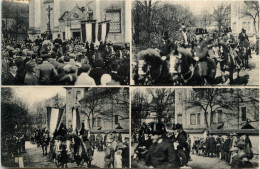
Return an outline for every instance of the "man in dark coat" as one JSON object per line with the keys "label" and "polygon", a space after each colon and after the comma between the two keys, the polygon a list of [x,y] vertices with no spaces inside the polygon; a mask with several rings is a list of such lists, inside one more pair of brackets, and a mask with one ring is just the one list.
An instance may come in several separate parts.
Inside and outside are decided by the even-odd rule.
{"label": "man in dark coat", "polygon": [[162,45],[160,49],[160,55],[163,56],[168,56],[172,51],[174,47],[173,43],[170,41],[168,32],[165,32],[164,36],[162,38]]}
{"label": "man in dark coat", "polygon": [[100,60],[96,60],[95,63],[95,68],[90,71],[89,76],[93,78],[95,81],[96,85],[101,85],[101,79],[102,75],[106,73],[102,68],[104,65],[104,63],[102,59],[98,59]]}
{"label": "man in dark coat", "polygon": [[89,140],[91,144],[91,145],[93,148],[94,150],[95,148],[95,136],[93,132],[91,132],[90,135]]}
{"label": "man in dark coat", "polygon": [[212,133],[211,132],[209,139],[209,145],[210,143],[209,151],[210,157],[213,157],[215,152],[216,143],[215,138],[214,138]]}
{"label": "man in dark coat", "polygon": [[17,85],[18,81],[17,83],[17,74],[18,68],[16,63],[12,62],[9,64],[9,73],[4,77],[3,81],[3,85]]}
{"label": "man in dark coat", "polygon": [[224,153],[226,162],[229,162],[229,148],[231,141],[230,135],[228,134],[227,133],[227,138],[223,145]]}
{"label": "man in dark coat", "polygon": [[49,55],[46,53],[41,56],[43,59],[43,63],[40,65],[38,65],[37,71],[38,69],[37,73],[36,73],[39,78],[39,83],[42,85],[49,85],[53,84],[53,83],[55,79],[58,75],[57,71],[54,66],[50,63],[48,61]]}
{"label": "man in dark coat", "polygon": [[157,123],[155,127],[154,126],[152,131],[151,131],[153,143],[148,150],[145,161],[147,166],[151,166],[155,168],[176,168],[180,167],[180,161],[177,155],[177,153],[174,149],[173,145],[169,142],[165,136],[165,128],[163,124],[161,123]]}
{"label": "man in dark coat", "polygon": [[210,147],[210,141],[209,134],[208,132],[205,143],[206,148],[205,152],[206,150],[206,156],[209,157]]}

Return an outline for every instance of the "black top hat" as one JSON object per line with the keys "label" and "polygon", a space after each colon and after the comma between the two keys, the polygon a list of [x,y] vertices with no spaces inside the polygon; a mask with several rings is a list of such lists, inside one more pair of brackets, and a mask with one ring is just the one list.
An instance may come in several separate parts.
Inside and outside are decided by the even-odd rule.
{"label": "black top hat", "polygon": [[203,34],[207,34],[208,33],[206,28],[205,30],[204,28],[203,33]]}
{"label": "black top hat", "polygon": [[202,33],[204,32],[202,28],[196,28],[195,34],[198,35],[204,34]]}
{"label": "black top hat", "polygon": [[166,131],[165,127],[163,123],[153,123],[153,125],[151,127],[151,132],[150,130],[151,134],[155,134],[160,135],[165,133]]}

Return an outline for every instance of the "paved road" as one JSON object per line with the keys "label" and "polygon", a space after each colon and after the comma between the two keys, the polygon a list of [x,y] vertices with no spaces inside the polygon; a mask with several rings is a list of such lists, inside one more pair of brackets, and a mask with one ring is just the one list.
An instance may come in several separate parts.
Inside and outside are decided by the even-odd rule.
{"label": "paved road", "polygon": [[[47,156],[43,156],[42,153],[41,147],[38,147],[38,149],[36,144],[31,144],[30,142],[26,142],[26,153],[23,154],[25,166],[27,168],[57,168],[54,162],[50,160],[49,160]],[[104,152],[99,152],[95,150],[91,168],[99,168],[104,167]],[[68,163],[68,168],[74,168],[78,166],[74,163],[75,164]],[[82,167],[87,168],[87,166],[85,163]]]}
{"label": "paved road", "polygon": [[192,168],[209,168],[213,169],[214,168],[218,169],[221,168],[230,169],[231,167],[229,166],[223,161],[215,157],[214,158],[199,156],[195,155],[191,155],[191,157],[192,161],[189,161],[188,165]]}
{"label": "paved road", "polygon": [[[231,167],[227,165],[224,161],[222,161],[215,157],[215,158],[206,157],[194,155],[191,155],[191,158],[192,160],[188,162],[188,166],[190,166],[192,168],[200,168],[204,169],[203,168],[207,169],[212,168],[227,168],[227,169],[231,168]],[[137,144],[138,143],[134,143],[133,145],[132,143],[131,155],[133,155],[134,151],[132,151],[136,148]]]}

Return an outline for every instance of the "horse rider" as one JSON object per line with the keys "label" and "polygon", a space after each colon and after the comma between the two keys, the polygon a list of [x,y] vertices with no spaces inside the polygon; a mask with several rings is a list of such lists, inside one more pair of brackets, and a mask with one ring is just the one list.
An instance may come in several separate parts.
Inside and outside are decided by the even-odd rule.
{"label": "horse rider", "polygon": [[58,52],[62,53],[61,47],[62,45],[62,41],[59,33],[58,36],[53,42],[55,47],[55,52],[58,53]]}
{"label": "horse rider", "polygon": [[[245,56],[247,59],[248,60],[248,56],[252,57],[251,56],[250,43],[248,37],[246,33],[246,31],[243,27],[241,32],[238,37],[240,46],[242,48],[241,53],[241,54],[244,53],[247,55]],[[247,62],[246,64],[245,62],[245,66],[248,67],[248,61]]]}
{"label": "horse rider", "polygon": [[93,147],[92,147],[90,142],[87,136],[85,135],[83,135],[82,138],[84,147],[86,151],[86,155],[85,153],[86,156],[82,158],[88,158],[89,157],[90,162],[93,158],[94,151]]}
{"label": "horse rider", "polygon": [[146,157],[145,162],[147,166],[155,168],[179,168],[180,166],[180,161],[176,151],[175,151],[173,146],[168,140],[165,135],[166,133],[165,127],[164,124],[160,123],[156,123],[152,128],[151,132],[152,136],[153,143],[149,148]]}
{"label": "horse rider", "polygon": [[172,42],[170,41],[168,31],[167,31],[165,32],[164,33],[164,34],[162,38],[162,45],[160,49],[160,54],[163,58],[163,56],[168,57],[168,55],[172,52],[173,48],[174,47]]}
{"label": "horse rider", "polygon": [[110,40],[107,44],[105,51],[106,55],[106,60],[109,60],[114,57],[116,53],[115,53],[112,42]]}
{"label": "horse rider", "polygon": [[[194,59],[195,63],[204,61],[208,64],[204,65],[206,64],[201,65],[203,71],[202,72],[202,76],[205,77],[207,76],[212,78],[215,76],[216,72],[216,65],[215,61],[211,58],[209,56],[208,49],[208,45],[212,43],[213,40],[214,39],[209,37],[205,39],[203,37],[205,30],[201,28],[197,28],[195,34],[195,41],[193,41],[191,45],[193,47],[190,49],[186,49],[182,47],[178,47],[178,52]],[[184,62],[186,62],[185,59]]]}

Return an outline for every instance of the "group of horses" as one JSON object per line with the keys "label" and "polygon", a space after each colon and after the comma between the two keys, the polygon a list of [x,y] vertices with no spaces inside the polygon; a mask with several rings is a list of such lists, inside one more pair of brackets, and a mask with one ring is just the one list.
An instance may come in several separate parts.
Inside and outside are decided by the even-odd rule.
{"label": "group of horses", "polygon": [[67,163],[76,163],[78,167],[82,167],[85,162],[89,168],[91,165],[92,158],[93,152],[90,152],[87,148],[82,138],[75,134],[68,135],[64,136],[59,136],[51,138],[50,139],[49,134],[45,133],[44,133],[39,137],[32,137],[31,142],[33,143],[37,143],[37,145],[41,146],[42,150],[43,156],[47,156],[48,155],[50,160],[53,160],[57,167],[59,167],[63,168],[67,167]]}
{"label": "group of horses", "polygon": [[[215,46],[209,49],[207,43],[206,46],[202,46],[199,48],[194,48],[190,54],[179,52],[182,51],[180,46],[175,46],[170,54],[166,57],[161,56],[159,51],[156,49],[148,49],[140,51],[136,56],[137,58],[137,62],[133,70],[135,85],[160,85],[158,86],[167,85],[215,85],[219,83],[226,84],[233,84],[234,82],[233,76],[236,71],[238,80],[239,78],[239,73],[242,68],[248,68],[248,63],[250,52],[250,48],[239,45],[232,47],[227,45],[223,45]],[[208,52],[207,56],[203,60],[198,60],[196,56],[197,55],[204,51]],[[216,78],[217,71],[221,71],[221,82],[217,81]],[[172,69],[176,69],[176,72],[172,73]],[[207,48],[203,51],[201,50],[203,47]]]}

